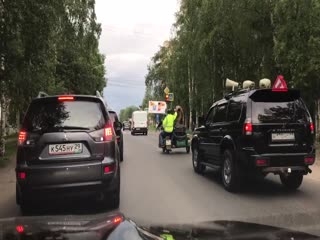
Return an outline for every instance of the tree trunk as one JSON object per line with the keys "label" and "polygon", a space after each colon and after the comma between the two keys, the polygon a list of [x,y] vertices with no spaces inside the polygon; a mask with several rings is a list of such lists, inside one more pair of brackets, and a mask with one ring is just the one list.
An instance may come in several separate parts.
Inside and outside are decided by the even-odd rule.
{"label": "tree trunk", "polygon": [[1,114],[0,112],[0,156],[3,157],[5,153],[5,139],[6,135],[5,126],[5,107],[4,98],[2,94],[1,98],[0,103]]}
{"label": "tree trunk", "polygon": [[17,111],[16,114],[16,130],[19,130],[20,128],[20,113],[21,115],[20,111]]}
{"label": "tree trunk", "polygon": [[201,111],[200,115],[203,116],[204,112],[204,106],[203,95],[201,98]]}
{"label": "tree trunk", "polygon": [[[196,117],[195,121],[196,119],[195,126],[195,127],[199,126],[198,118],[199,116],[199,112],[200,111],[196,110],[195,119]],[[193,130],[193,129],[192,128],[192,130]]]}
{"label": "tree trunk", "polygon": [[193,86],[191,74],[191,68],[190,59],[188,59],[188,79],[189,95],[189,130],[192,130],[193,122],[193,112],[192,114],[193,108],[192,106],[193,102],[193,95],[192,86]]}
{"label": "tree trunk", "polygon": [[[5,87],[5,61],[6,55],[5,53],[6,47],[5,43],[6,39],[6,28],[2,26],[0,34],[0,38],[4,40],[1,41],[0,50],[0,157],[4,156],[5,152],[5,133],[6,135],[5,126]],[[3,0],[1,1],[0,14],[1,20],[4,24],[5,26],[5,20],[6,20],[4,15],[5,11],[5,1]]]}

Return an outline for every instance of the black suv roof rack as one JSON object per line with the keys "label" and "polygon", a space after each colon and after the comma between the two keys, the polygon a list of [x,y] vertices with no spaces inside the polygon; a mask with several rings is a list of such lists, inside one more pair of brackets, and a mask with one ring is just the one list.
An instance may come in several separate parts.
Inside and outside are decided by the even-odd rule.
{"label": "black suv roof rack", "polygon": [[239,94],[248,92],[254,89],[248,88],[244,89],[241,89],[237,91],[234,91],[225,95],[224,98],[228,100],[229,99],[233,96],[235,96]]}

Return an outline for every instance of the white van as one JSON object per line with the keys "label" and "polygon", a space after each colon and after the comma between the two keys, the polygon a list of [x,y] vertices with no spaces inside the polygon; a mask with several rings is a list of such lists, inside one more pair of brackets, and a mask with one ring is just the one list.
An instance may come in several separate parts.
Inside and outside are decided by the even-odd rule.
{"label": "white van", "polygon": [[134,135],[137,133],[142,133],[143,135],[147,135],[148,133],[148,115],[146,111],[134,111],[132,114],[132,121],[131,130],[131,134]]}

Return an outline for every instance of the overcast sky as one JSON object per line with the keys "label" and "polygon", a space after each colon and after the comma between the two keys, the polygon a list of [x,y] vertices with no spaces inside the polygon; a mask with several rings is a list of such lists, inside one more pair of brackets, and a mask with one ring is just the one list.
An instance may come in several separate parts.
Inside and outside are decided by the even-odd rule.
{"label": "overcast sky", "polygon": [[178,0],[96,0],[96,12],[98,22],[102,24],[102,34],[100,40],[100,49],[102,53],[106,55],[106,64],[108,81],[107,86],[104,90],[104,95],[110,106],[118,112],[122,109],[130,105],[134,105],[139,106],[142,102],[145,89],[144,83],[147,70],[147,66],[155,52],[158,50],[160,45],[170,37],[172,25],[175,19],[174,15],[178,8]]}

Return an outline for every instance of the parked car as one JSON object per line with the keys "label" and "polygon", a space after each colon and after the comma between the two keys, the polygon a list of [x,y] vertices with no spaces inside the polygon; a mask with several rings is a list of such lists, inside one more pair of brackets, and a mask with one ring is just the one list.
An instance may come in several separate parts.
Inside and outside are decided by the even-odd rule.
{"label": "parked car", "polygon": [[124,145],[123,141],[122,124],[119,120],[118,116],[116,112],[110,109],[108,109],[109,115],[113,123],[115,132],[116,132],[118,147],[119,145],[120,155],[120,161],[123,161],[123,145]]}
{"label": "parked car", "polygon": [[40,94],[29,105],[19,133],[16,160],[16,201],[20,206],[23,212],[31,210],[37,200],[47,204],[46,200],[85,197],[94,197],[102,204],[112,208],[118,208],[120,200],[120,168],[119,163],[120,155],[113,126],[102,97],[98,94],[97,96],[77,95],[49,96],[45,94]]}
{"label": "parked car", "polygon": [[233,93],[214,103],[209,110],[205,119],[199,118],[200,126],[194,130],[192,142],[192,160],[194,171],[201,174],[208,167],[221,171],[223,185],[229,191],[239,190],[241,180],[248,175],[258,175],[263,177],[269,173],[278,174],[283,185],[290,189],[296,189],[301,185],[304,175],[311,173],[309,166],[315,162],[314,133],[314,126],[309,112],[300,96],[300,91],[291,89],[275,91],[271,89],[246,89]]}

